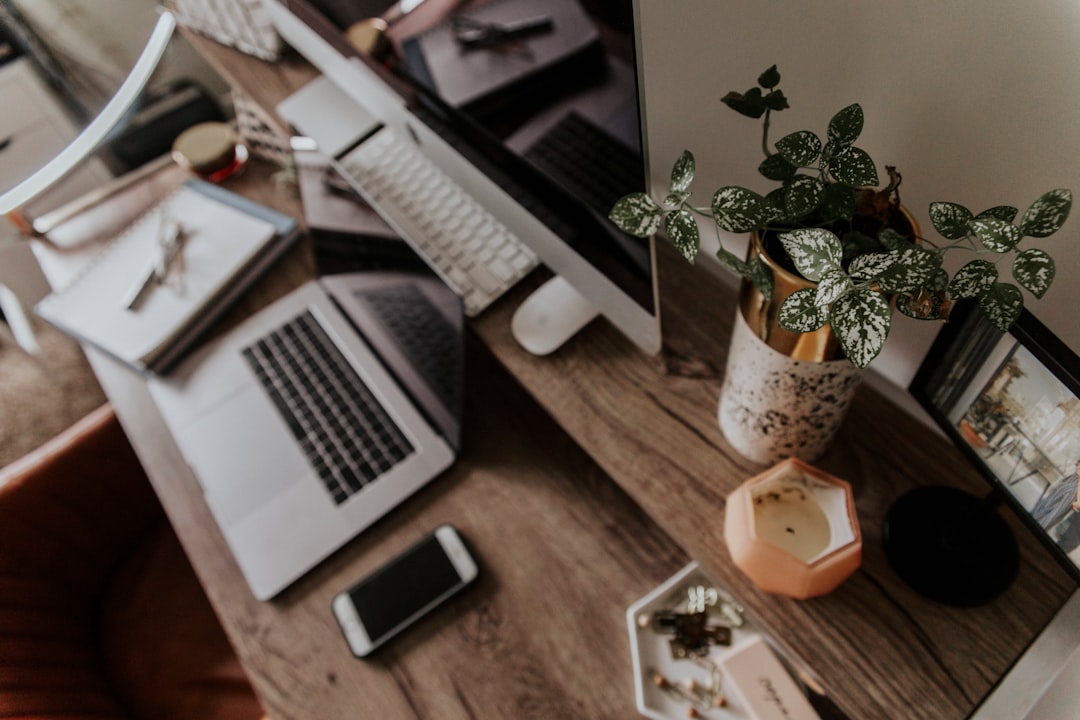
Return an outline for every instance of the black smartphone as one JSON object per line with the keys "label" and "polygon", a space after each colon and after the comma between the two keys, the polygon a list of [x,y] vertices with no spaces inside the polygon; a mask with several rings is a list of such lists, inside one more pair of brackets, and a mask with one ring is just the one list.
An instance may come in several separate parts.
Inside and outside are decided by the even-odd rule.
{"label": "black smartphone", "polygon": [[474,580],[478,573],[478,567],[458,532],[452,526],[442,525],[415,545],[391,560],[355,585],[335,596],[332,605],[334,614],[344,633],[351,651],[356,657],[364,657]]}

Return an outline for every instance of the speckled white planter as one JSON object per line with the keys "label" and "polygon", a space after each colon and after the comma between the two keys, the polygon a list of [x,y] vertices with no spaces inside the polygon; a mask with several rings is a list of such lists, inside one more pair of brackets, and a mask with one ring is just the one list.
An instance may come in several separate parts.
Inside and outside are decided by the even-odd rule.
{"label": "speckled white planter", "polygon": [[796,457],[807,462],[815,461],[827,450],[846,413],[849,404],[864,374],[845,359],[820,362],[794,360],[770,347],[751,331],[741,312],[737,311],[718,412],[719,424],[726,439],[741,454],[758,463],[771,464],[788,457]]}

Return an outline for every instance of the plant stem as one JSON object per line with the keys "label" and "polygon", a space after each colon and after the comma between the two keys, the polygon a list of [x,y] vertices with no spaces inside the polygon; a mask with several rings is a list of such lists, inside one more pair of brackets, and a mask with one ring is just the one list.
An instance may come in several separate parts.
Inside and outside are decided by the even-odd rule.
{"label": "plant stem", "polygon": [[978,243],[978,239],[970,234],[954,241],[947,245],[934,245],[935,250],[943,255],[947,250],[963,250],[974,253],[977,255],[988,254],[995,254],[985,249]]}
{"label": "plant stem", "polygon": [[712,218],[713,216],[710,208],[696,207],[688,203],[684,202],[682,208],[707,218]]}
{"label": "plant stem", "polygon": [[768,144],[768,137],[770,126],[771,108],[766,108],[763,122],[762,149],[766,158],[772,157],[772,153],[769,151]]}
{"label": "plant stem", "polygon": [[806,222],[800,222],[797,227],[788,226],[780,227],[768,225],[762,227],[760,232],[785,233],[790,232],[795,229],[812,228],[824,228],[829,226],[833,223],[822,221],[814,224]]}

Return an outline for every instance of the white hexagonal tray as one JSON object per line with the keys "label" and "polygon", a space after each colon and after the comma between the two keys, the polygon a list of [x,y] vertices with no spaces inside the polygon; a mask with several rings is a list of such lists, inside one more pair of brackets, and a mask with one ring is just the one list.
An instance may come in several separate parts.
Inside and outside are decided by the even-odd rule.
{"label": "white hexagonal tray", "polygon": [[[714,587],[722,599],[737,602],[701,570],[697,563],[691,563],[628,608],[627,617],[635,685],[636,705],[641,714],[654,720],[680,720],[689,716],[708,720],[765,720],[772,717],[817,718],[806,699],[805,685],[795,681],[760,629],[744,614],[743,626],[732,629],[731,645],[713,645],[701,664],[689,659],[675,659],[669,646],[669,637],[653,630],[649,621],[656,610],[686,611],[687,592],[692,586]],[[773,665],[768,677],[773,684],[772,690],[791,699],[792,708],[765,707],[766,703],[747,696],[733,679],[739,668],[735,659],[755,655]],[[726,704],[719,708],[708,701],[713,696],[707,690],[718,686]],[[663,689],[655,681],[658,674],[680,688]],[[688,691],[695,686],[704,689],[693,703],[688,698]],[[709,665],[724,669],[717,673]],[[756,677],[753,684],[758,685],[762,680]]]}

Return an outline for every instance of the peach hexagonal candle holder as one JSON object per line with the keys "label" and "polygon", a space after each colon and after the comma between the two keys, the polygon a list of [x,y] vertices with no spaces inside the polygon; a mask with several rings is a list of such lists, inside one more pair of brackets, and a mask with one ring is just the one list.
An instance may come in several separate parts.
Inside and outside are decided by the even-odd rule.
{"label": "peach hexagonal candle holder", "polygon": [[861,565],[862,540],[850,484],[795,458],[791,458],[748,480],[729,495],[726,506],[724,536],[735,564],[762,590],[801,599],[818,596],[831,592]]}

